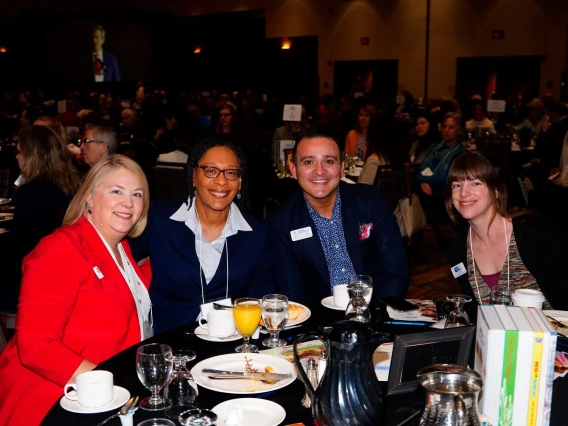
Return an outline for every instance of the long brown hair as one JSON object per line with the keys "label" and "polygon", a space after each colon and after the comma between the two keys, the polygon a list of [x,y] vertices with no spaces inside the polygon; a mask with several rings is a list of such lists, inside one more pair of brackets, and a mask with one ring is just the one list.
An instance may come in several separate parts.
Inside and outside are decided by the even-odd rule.
{"label": "long brown hair", "polygon": [[19,139],[18,148],[24,160],[24,164],[21,170],[21,174],[27,183],[39,178],[45,178],[53,183],[66,194],[70,196],[74,195],[79,186],[79,178],[76,170],[72,163],[58,134],[50,128],[45,126],[26,126],[19,132]]}
{"label": "long brown hair", "polygon": [[452,195],[452,183],[478,179],[488,188],[494,209],[494,213],[492,217],[489,226],[491,224],[498,213],[504,217],[508,216],[507,206],[508,202],[508,195],[506,187],[501,178],[498,171],[484,156],[477,152],[471,151],[458,155],[453,162],[449,170],[446,182],[445,191],[445,203],[448,214],[454,224],[458,225],[458,215],[453,204]]}
{"label": "long brown hair", "polygon": [[[68,142],[67,137],[66,131],[64,127],[60,121],[53,117],[45,115],[47,116],[40,116],[34,121],[33,125],[42,125],[48,127],[53,130],[59,135],[62,142],[66,148]],[[39,124],[38,121],[39,121],[46,124]]]}
{"label": "long brown hair", "polygon": [[139,219],[127,235],[127,237],[132,238],[140,236],[144,230],[147,222],[147,216],[149,208],[149,189],[147,181],[143,171],[137,163],[125,156],[121,155],[115,155],[103,159],[96,163],[88,172],[80,188],[70,204],[63,220],[63,225],[70,225],[75,223],[88,211],[87,199],[106,178],[121,168],[128,170],[142,183],[143,195],[143,209]]}

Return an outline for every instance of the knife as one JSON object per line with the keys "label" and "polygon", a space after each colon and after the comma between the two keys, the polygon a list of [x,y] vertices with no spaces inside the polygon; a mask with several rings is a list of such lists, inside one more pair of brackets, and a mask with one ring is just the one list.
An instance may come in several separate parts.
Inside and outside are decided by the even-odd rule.
{"label": "knife", "polygon": [[246,378],[262,380],[272,380],[277,381],[285,379],[289,379],[293,377],[292,373],[284,374],[275,373],[255,372],[236,372],[204,368],[201,373],[209,376],[213,376],[216,378],[220,378],[224,377],[229,378]]}

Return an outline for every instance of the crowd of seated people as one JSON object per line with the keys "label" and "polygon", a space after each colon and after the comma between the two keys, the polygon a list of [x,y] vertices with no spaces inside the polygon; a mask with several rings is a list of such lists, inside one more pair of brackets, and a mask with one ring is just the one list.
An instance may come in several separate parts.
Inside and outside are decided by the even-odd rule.
{"label": "crowd of seated people", "polygon": [[[372,96],[356,99],[344,96],[339,105],[331,95],[322,100],[299,96],[303,108],[301,122],[282,123],[283,99],[262,99],[251,93],[211,94],[150,92],[139,86],[135,95],[73,92],[66,97],[66,112],[59,114],[44,94],[0,94],[0,134],[17,143],[11,159],[21,167],[20,186],[13,196],[16,208],[11,236],[21,235],[18,260],[13,265],[22,271],[17,283],[1,282],[2,301],[9,290],[19,293],[18,320],[15,335],[0,358],[0,385],[0,424],[37,424],[61,395],[62,385],[129,346],[156,334],[194,321],[220,299],[225,305],[239,297],[283,292],[292,300],[312,304],[332,294],[334,285],[346,283],[352,274],[372,275],[375,285],[373,297],[404,296],[411,281],[405,245],[392,210],[374,183],[378,166],[414,164],[417,192],[426,211],[437,210],[463,228],[450,252],[451,262],[467,264],[467,273],[459,278],[463,291],[486,303],[491,287],[505,282],[517,287],[541,289],[551,307],[564,310],[565,301],[556,266],[568,248],[562,211],[568,196],[568,106],[558,101],[542,101],[546,116],[535,101],[509,108],[510,126],[502,126],[488,118],[483,103],[448,100],[417,105],[408,93],[402,106],[380,109]],[[545,218],[515,214],[509,209],[508,186],[488,159],[462,145],[466,134],[476,127],[489,129],[486,133],[510,131],[527,120],[538,132],[532,165],[542,171],[532,177],[544,203],[538,206]],[[148,181],[157,162],[184,162],[185,192],[175,199],[151,200]],[[279,181],[272,158],[273,145],[281,138],[296,141],[287,167],[298,188],[270,213],[260,200],[278,196]],[[344,152],[366,161],[357,185],[345,183]],[[62,128],[79,128],[80,141],[68,137]],[[22,407],[34,403],[33,419]],[[564,226],[560,234],[553,226]]]}

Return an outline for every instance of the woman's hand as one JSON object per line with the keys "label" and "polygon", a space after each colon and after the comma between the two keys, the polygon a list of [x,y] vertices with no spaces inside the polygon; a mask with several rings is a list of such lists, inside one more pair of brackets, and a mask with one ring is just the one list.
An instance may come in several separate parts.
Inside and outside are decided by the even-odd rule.
{"label": "woman's hand", "polygon": [[84,359],[76,370],[73,374],[69,382],[75,382],[77,376],[85,372],[87,372],[92,370],[98,365],[88,360]]}
{"label": "woman's hand", "polygon": [[432,190],[429,184],[425,183],[421,183],[420,186],[423,192],[427,195],[432,196],[433,194]]}

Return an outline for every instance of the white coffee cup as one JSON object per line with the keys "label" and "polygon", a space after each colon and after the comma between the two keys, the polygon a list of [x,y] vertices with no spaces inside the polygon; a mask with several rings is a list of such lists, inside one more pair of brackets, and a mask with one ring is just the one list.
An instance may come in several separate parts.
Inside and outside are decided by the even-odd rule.
{"label": "white coffee cup", "polygon": [[[222,310],[214,310],[209,312],[206,317],[199,317],[199,326],[207,330],[209,335],[215,337],[225,337],[230,336],[236,333],[236,330],[232,310],[228,309]],[[206,325],[201,321],[207,320]]]}
{"label": "white coffee cup", "polygon": [[[81,374],[76,377],[75,383],[69,383],[65,385],[64,390],[65,397],[71,400],[76,401],[82,406],[88,408],[95,408],[103,406],[111,402],[114,396],[113,373],[106,371],[90,371]],[[75,390],[69,391],[70,387]]]}
{"label": "white coffee cup", "polygon": [[333,286],[333,301],[336,306],[345,309],[347,306],[350,300],[347,287],[347,283]]}
{"label": "white coffee cup", "polygon": [[533,307],[538,309],[542,309],[543,303],[545,299],[541,291],[537,290],[527,289],[517,289],[512,295],[513,305],[516,306],[529,307]]}

